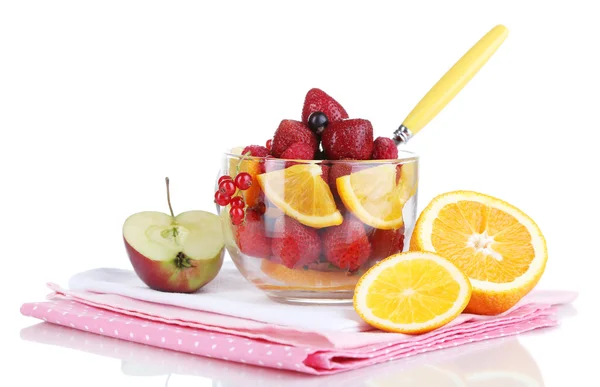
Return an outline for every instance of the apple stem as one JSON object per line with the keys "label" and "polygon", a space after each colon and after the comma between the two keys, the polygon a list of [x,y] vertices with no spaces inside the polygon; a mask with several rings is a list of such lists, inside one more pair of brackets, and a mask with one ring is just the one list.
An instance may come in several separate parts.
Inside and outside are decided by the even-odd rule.
{"label": "apple stem", "polygon": [[167,198],[168,204],[171,216],[174,218],[175,217],[174,214],[172,207],[170,198],[169,179],[167,176],[165,179],[166,183],[167,195]]}

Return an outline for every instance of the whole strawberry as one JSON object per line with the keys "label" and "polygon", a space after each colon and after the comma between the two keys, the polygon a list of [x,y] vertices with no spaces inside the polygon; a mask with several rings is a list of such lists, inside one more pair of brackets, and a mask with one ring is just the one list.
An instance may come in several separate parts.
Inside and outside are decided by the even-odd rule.
{"label": "whole strawberry", "polygon": [[308,125],[308,120],[311,114],[315,112],[321,112],[325,114],[329,122],[329,123],[342,120],[349,117],[345,109],[334,99],[322,90],[317,88],[313,88],[307,92],[304,103],[302,113],[302,122]]}
{"label": "whole strawberry", "polygon": [[404,226],[403,228],[392,230],[372,229],[368,236],[372,247],[371,260],[380,260],[389,257],[389,256],[403,251],[404,247]]}
{"label": "whole strawberry", "polygon": [[298,268],[318,261],[321,249],[321,242],[317,230],[306,226],[291,218],[284,216],[276,220],[274,228],[277,236],[273,238],[272,245],[272,253],[275,259],[281,261],[282,264],[289,268]]}
{"label": "whole strawberry", "polygon": [[265,147],[258,145],[250,145],[246,147],[242,150],[242,155],[246,155],[249,152],[250,156],[257,157],[267,157],[269,154],[269,150]]}
{"label": "whole strawberry", "polygon": [[372,158],[373,159],[383,160],[388,159],[398,159],[398,150],[396,145],[392,139],[385,137],[378,137],[374,142]]}
{"label": "whole strawberry", "polygon": [[265,225],[262,216],[258,210],[248,209],[246,213],[245,221],[240,225],[235,227],[235,237],[239,248],[244,254],[255,257],[262,258],[266,258],[270,256],[271,252],[271,239],[265,235]]}
{"label": "whole strawberry", "polygon": [[344,177],[342,176],[350,175],[353,171],[352,165],[348,163],[336,162],[331,165],[328,176],[328,183],[331,191],[337,202],[339,198],[336,181],[340,177]]}
{"label": "whole strawberry", "polygon": [[321,137],[323,148],[328,159],[333,160],[349,159],[356,160],[370,160],[373,152],[373,128],[370,121],[362,119],[349,119],[336,122],[331,122],[323,132]]}
{"label": "whole strawberry", "polygon": [[322,240],[325,256],[329,262],[343,270],[354,271],[358,270],[369,258],[371,253],[371,246],[363,224],[358,220],[351,216],[347,216],[341,225],[332,227],[326,228],[322,236]]}
{"label": "whole strawberry", "polygon": [[282,120],[278,128],[275,133],[272,143],[271,154],[277,158],[281,158],[282,153],[286,151],[290,146],[296,143],[304,143],[310,146],[313,151],[313,155],[318,149],[318,141],[317,137],[304,123],[293,120]]}
{"label": "whole strawberry", "polygon": [[291,145],[281,154],[281,158],[285,159],[302,160],[313,160],[315,153],[314,149],[308,144],[300,142]]}

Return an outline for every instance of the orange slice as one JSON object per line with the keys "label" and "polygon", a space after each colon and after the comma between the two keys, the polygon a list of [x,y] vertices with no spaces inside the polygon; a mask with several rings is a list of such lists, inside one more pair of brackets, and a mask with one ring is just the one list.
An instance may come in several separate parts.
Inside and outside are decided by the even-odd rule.
{"label": "orange slice", "polygon": [[342,290],[353,290],[358,280],[358,276],[350,276],[343,272],[329,272],[312,270],[296,269],[291,269],[283,265],[266,260],[261,263],[261,270],[272,279],[280,282],[285,285],[280,286],[272,285],[264,285],[261,287],[273,289],[323,291]]}
{"label": "orange slice", "polygon": [[469,277],[473,288],[473,295],[466,311],[472,313],[488,315],[495,315],[510,309],[536,285],[544,272],[547,260],[547,249],[545,239],[536,223],[527,215],[512,205],[494,197],[471,191],[456,191],[441,195],[433,199],[420,215],[415,226],[410,243],[410,250],[435,252],[450,260]]}
{"label": "orange slice", "polygon": [[266,173],[256,176],[268,200],[288,216],[309,227],[320,228],[342,224],[343,218],[336,206],[335,201],[328,185],[321,176],[322,172],[321,166],[317,164],[297,164],[287,168]]}
{"label": "orange slice", "polygon": [[471,286],[468,278],[451,262],[435,254],[427,252],[407,252],[393,255],[381,261],[367,271],[361,278],[356,287],[353,303],[355,309],[362,319],[371,325],[385,331],[411,334],[424,333],[439,328],[456,318],[465,308],[471,296]]}
{"label": "orange slice", "polygon": [[405,204],[416,191],[416,167],[410,164],[403,165],[400,181],[396,182],[397,169],[395,164],[386,164],[362,170],[336,179],[336,185],[341,198],[346,208],[364,223],[375,228],[387,230],[400,228],[403,224],[403,209]]}

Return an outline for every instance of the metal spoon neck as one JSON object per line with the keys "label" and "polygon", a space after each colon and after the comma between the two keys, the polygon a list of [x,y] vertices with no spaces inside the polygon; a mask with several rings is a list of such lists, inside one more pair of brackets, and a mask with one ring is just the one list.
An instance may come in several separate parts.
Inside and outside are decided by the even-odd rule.
{"label": "metal spoon neck", "polygon": [[407,143],[409,139],[413,136],[412,132],[406,126],[402,125],[399,128],[394,131],[393,136],[392,138],[397,146],[401,144],[403,144]]}

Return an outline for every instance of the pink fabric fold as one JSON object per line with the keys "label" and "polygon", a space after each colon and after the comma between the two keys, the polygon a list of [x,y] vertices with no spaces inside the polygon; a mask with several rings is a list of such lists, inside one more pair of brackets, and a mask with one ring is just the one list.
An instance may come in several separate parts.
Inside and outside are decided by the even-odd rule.
{"label": "pink fabric fold", "polygon": [[192,354],[266,367],[290,370],[317,375],[327,375],[412,356],[417,354],[495,338],[513,335],[558,324],[555,314],[558,306],[572,302],[577,296],[572,292],[534,291],[511,310],[499,316],[480,316],[463,314],[446,326],[426,334],[413,336],[381,332],[377,330],[348,332],[336,330],[312,330],[305,327],[289,326],[245,319],[233,316],[150,302],[118,295],[81,291],[65,290],[54,284],[49,284],[53,292],[45,302],[23,304],[21,313],[47,322],[106,336]]}

